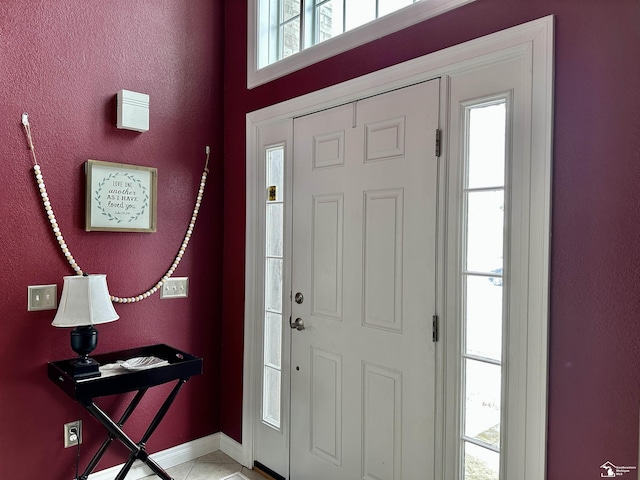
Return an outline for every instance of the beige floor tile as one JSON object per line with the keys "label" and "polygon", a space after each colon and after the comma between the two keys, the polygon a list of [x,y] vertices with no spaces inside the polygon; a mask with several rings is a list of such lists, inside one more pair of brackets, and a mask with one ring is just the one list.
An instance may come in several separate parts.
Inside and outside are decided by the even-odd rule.
{"label": "beige floor tile", "polygon": [[[227,455],[220,451],[216,451],[192,461],[187,462],[168,469],[166,470],[174,480],[218,480],[234,473],[239,472],[250,480],[265,480],[265,477],[252,470],[241,465]],[[158,480],[157,476],[153,475],[140,480]]]}
{"label": "beige floor tile", "polygon": [[186,480],[218,480],[221,478],[242,470],[242,466],[237,463],[217,464],[197,461]]}
{"label": "beige floor tile", "polygon": [[[166,469],[167,473],[175,480],[187,480],[189,474],[196,462],[195,460],[186,462],[176,466]],[[140,480],[157,480],[160,478],[155,475],[151,475]]]}
{"label": "beige floor tile", "polygon": [[199,463],[214,463],[221,464],[238,463],[234,459],[230,457],[221,451],[216,451],[204,456],[198,458],[197,461]]}

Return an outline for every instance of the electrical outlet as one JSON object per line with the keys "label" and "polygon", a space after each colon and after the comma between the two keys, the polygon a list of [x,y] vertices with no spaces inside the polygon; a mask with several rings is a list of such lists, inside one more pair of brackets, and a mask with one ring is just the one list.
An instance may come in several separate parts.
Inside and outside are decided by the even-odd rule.
{"label": "electrical outlet", "polygon": [[188,277],[176,277],[166,280],[160,291],[160,296],[162,299],[177,298],[184,298],[188,297]]}
{"label": "electrical outlet", "polygon": [[77,420],[77,421],[64,424],[64,448],[67,448],[78,445],[82,443],[82,420]]}
{"label": "electrical outlet", "polygon": [[57,284],[49,284],[51,285],[28,286],[28,311],[53,310],[57,308]]}

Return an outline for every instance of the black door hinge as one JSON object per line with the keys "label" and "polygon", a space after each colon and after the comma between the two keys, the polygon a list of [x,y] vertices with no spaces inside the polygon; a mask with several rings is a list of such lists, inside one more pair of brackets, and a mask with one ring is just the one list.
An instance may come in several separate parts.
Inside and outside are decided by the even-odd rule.
{"label": "black door hinge", "polygon": [[436,343],[439,339],[439,317],[435,314],[432,318],[432,341]]}
{"label": "black door hinge", "polygon": [[441,154],[441,133],[442,133],[440,129],[436,129],[435,148],[435,156],[440,158]]}

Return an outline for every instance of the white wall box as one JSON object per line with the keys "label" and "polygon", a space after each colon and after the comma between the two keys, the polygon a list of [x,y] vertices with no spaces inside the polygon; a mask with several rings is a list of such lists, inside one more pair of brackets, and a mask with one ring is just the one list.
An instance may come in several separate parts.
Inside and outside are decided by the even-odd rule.
{"label": "white wall box", "polygon": [[120,90],[117,94],[117,128],[131,130],[141,132],[149,131],[149,95],[127,90]]}

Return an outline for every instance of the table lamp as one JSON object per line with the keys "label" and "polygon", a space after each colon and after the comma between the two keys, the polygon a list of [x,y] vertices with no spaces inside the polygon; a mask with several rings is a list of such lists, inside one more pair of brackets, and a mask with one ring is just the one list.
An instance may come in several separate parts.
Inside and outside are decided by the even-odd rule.
{"label": "table lamp", "polygon": [[80,276],[65,276],[60,303],[52,325],[58,327],[75,327],[71,332],[71,349],[79,355],[78,359],[72,361],[71,365],[74,379],[100,377],[99,364],[88,356],[96,347],[98,342],[98,331],[92,326],[117,320],[119,316],[114,309],[107,286],[105,273]]}

